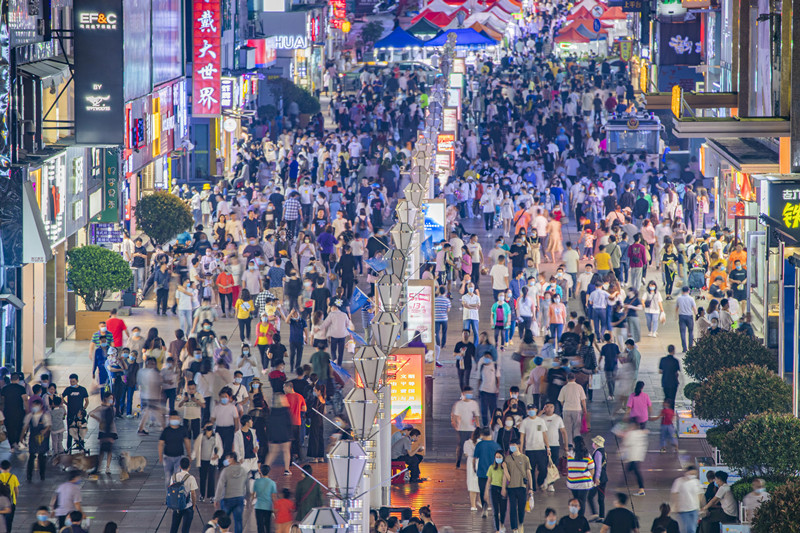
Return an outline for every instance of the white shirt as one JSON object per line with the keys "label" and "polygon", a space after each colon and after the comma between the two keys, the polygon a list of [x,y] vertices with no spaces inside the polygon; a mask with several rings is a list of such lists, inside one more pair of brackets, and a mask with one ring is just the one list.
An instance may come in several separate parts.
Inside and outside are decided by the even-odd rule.
{"label": "white shirt", "polygon": [[542,419],[546,423],[547,427],[548,442],[550,446],[559,446],[559,441],[560,429],[565,427],[563,420],[559,415],[555,414],[551,415],[543,415],[538,418]]}
{"label": "white shirt", "polygon": [[674,481],[671,489],[671,493],[676,495],[677,508],[673,511],[680,512],[697,511],[700,509],[699,500],[699,496],[704,494],[704,489],[699,480],[693,476],[682,476]]}
{"label": "white shirt", "polygon": [[503,264],[497,264],[492,267],[489,274],[492,278],[493,282],[491,287],[495,290],[504,290],[508,289],[508,284],[507,279],[509,276],[509,271],[507,267]]}
{"label": "white shirt", "polygon": [[456,431],[474,431],[476,427],[475,420],[480,420],[480,415],[478,403],[474,400],[459,400],[454,405],[452,409],[451,414],[459,417],[459,423]]}
{"label": "white shirt", "polygon": [[170,480],[170,484],[177,482],[183,482],[184,488],[187,494],[187,500],[185,509],[192,507],[192,503],[191,492],[199,489],[196,479],[188,472],[182,470],[172,475]]}
{"label": "white shirt", "polygon": [[[467,293],[462,296],[461,302],[463,307],[465,304],[474,305],[480,306],[480,298],[477,294],[473,293]],[[479,320],[479,309],[469,309],[466,307],[463,308],[462,320]]]}
{"label": "white shirt", "polygon": [[[541,450],[545,450],[544,435],[548,430],[547,424],[541,418],[535,417],[536,418],[526,417],[520,425],[519,430],[524,439],[524,447],[525,451]],[[548,443],[550,437],[548,432]]]}
{"label": "white shirt", "polygon": [[584,271],[584,272],[578,275],[577,280],[578,285],[581,291],[585,291],[590,283],[594,275],[594,272],[588,272]]}
{"label": "white shirt", "polygon": [[565,271],[568,273],[577,273],[579,266],[579,255],[577,251],[573,249],[569,249],[564,251],[562,255],[562,259],[565,264]]}
{"label": "white shirt", "polygon": [[471,242],[467,244],[467,248],[472,258],[472,263],[480,263],[481,259],[481,254],[482,248],[479,242],[473,243]]}

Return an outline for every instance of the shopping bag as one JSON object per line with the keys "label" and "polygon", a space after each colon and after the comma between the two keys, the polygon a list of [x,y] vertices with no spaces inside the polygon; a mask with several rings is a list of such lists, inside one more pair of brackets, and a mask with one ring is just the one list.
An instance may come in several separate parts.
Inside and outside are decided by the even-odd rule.
{"label": "shopping bag", "polygon": [[534,507],[534,495],[535,494],[531,493],[528,498],[525,508],[526,512],[530,512],[533,511]]}
{"label": "shopping bag", "polygon": [[664,312],[662,311],[659,316],[659,321],[662,325],[663,324],[666,322],[666,316]]}
{"label": "shopping bag", "polygon": [[583,435],[589,432],[589,429],[588,422],[585,416],[582,416],[580,433]]}
{"label": "shopping bag", "polygon": [[530,329],[533,336],[536,337],[540,336],[541,331],[540,330],[540,326],[537,320],[534,319],[531,324]]}
{"label": "shopping bag", "polygon": [[592,374],[590,388],[593,390],[602,390],[603,386],[602,379],[602,374],[598,373],[594,373],[596,374]]}
{"label": "shopping bag", "polygon": [[567,476],[568,470],[568,460],[566,456],[563,456],[558,459],[558,467],[559,473],[563,476]]}
{"label": "shopping bag", "polygon": [[553,462],[550,458],[547,469],[547,474],[544,483],[545,485],[549,485],[553,483],[559,479],[560,475],[559,470]]}

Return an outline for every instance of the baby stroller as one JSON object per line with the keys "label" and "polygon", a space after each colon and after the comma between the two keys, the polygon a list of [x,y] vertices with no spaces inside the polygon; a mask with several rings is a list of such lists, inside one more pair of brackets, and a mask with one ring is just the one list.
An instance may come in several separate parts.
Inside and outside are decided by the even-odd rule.
{"label": "baby stroller", "polygon": [[68,429],[69,435],[72,439],[72,443],[70,447],[65,453],[70,454],[74,452],[81,452],[89,455],[89,451],[86,447],[86,437],[88,429],[88,425],[86,419],[86,414],[84,410],[81,410],[72,422],[69,423]]}

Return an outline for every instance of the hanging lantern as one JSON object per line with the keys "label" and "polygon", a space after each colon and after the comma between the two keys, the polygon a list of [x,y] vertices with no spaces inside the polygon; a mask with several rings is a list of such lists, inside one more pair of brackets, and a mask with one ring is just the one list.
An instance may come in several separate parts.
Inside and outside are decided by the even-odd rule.
{"label": "hanging lantern", "polygon": [[387,355],[394,348],[396,341],[402,330],[402,324],[398,314],[391,312],[385,311],[377,314],[374,318],[371,325],[374,341]]}
{"label": "hanging lantern", "polygon": [[354,355],[354,362],[357,373],[366,387],[375,390],[381,382],[386,364],[387,357],[381,349],[374,345],[358,347]]}
{"label": "hanging lantern", "polygon": [[411,225],[404,223],[398,223],[389,231],[396,247],[402,251],[408,251],[414,237],[414,231]]}
{"label": "hanging lantern", "polygon": [[351,499],[356,496],[363,474],[368,462],[368,455],[359,442],[349,440],[340,440],[327,455],[332,472],[337,494],[341,499]]}
{"label": "hanging lantern", "polygon": [[351,389],[344,400],[345,408],[349,418],[355,435],[358,440],[366,440],[371,434],[380,405],[379,399],[372,389],[363,387],[358,387]]}
{"label": "hanging lantern", "polygon": [[403,280],[399,276],[391,274],[384,274],[376,284],[376,289],[379,295],[383,307],[386,311],[395,312],[399,306],[403,293]]}

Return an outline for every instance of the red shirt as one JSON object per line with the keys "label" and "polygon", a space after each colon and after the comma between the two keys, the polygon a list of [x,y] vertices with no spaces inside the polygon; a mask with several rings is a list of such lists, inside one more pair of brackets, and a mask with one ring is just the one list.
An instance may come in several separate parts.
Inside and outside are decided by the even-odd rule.
{"label": "red shirt", "polygon": [[122,319],[112,317],[106,320],[106,326],[108,331],[112,333],[113,339],[113,346],[117,348],[122,347],[123,343],[123,339],[122,332],[127,331],[127,327],[125,323]]}
{"label": "red shirt", "polygon": [[294,502],[288,499],[280,499],[275,501],[273,505],[275,514],[275,520],[277,524],[287,523],[292,521],[296,507]]}
{"label": "red shirt", "polygon": [[675,413],[673,409],[667,408],[662,408],[661,415],[662,418],[661,423],[662,426],[673,425],[673,421]]}
{"label": "red shirt", "polygon": [[285,394],[289,404],[289,408],[292,425],[301,425],[301,413],[306,410],[306,403],[302,395],[295,392]]}

